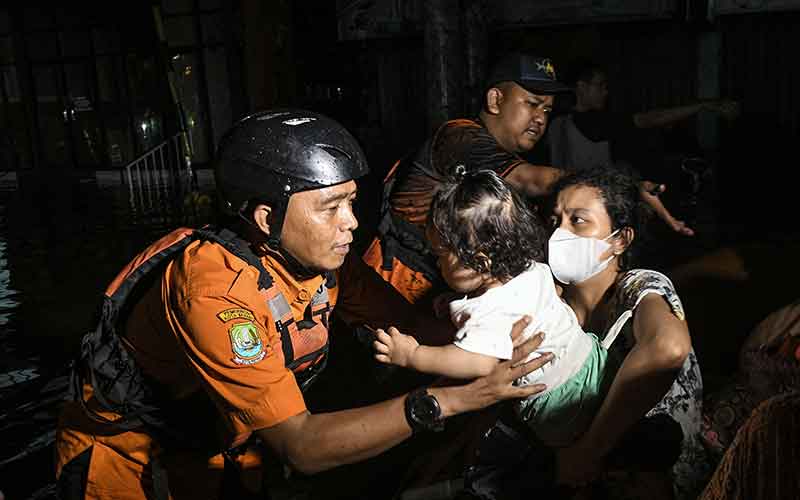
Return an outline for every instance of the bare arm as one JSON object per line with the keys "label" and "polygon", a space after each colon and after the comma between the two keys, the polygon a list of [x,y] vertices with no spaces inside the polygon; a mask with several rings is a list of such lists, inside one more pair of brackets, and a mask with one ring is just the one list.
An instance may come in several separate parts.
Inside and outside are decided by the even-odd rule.
{"label": "bare arm", "polygon": [[436,373],[448,377],[458,379],[468,379],[488,375],[499,362],[497,358],[465,350],[453,344],[436,347],[420,345],[415,353],[411,366],[415,370],[427,373]]}
{"label": "bare arm", "polygon": [[519,189],[523,190],[528,196],[533,197],[544,196],[550,193],[555,182],[563,175],[563,171],[554,167],[539,165],[535,165],[528,163],[520,163],[503,178],[507,181]]}
{"label": "bare arm", "polygon": [[641,181],[639,184],[639,190],[641,199],[650,206],[658,217],[662,220],[676,232],[689,236],[694,236],[694,231],[683,221],[675,218],[664,205],[659,196],[659,195],[665,191],[666,186],[649,181]]}
{"label": "bare arm", "polygon": [[[411,435],[411,430],[405,420],[404,411],[404,396],[365,407],[328,413],[314,414],[306,412],[290,418],[275,426],[259,430],[257,434],[283,461],[294,469],[306,474],[311,474],[349,463],[357,462],[374,456],[400,443]],[[439,395],[430,390],[439,400]]]}
{"label": "bare arm", "polygon": [[[513,170],[504,178],[517,188],[522,190],[530,197],[544,196],[550,194],[555,183],[564,175],[564,171],[556,168],[545,166],[523,163]],[[695,232],[682,221],[675,218],[664,205],[658,195],[666,189],[665,185],[643,180],[640,184],[640,195],[643,201],[649,205],[660,219],[675,231],[688,236],[693,236]]]}
{"label": "bare arm", "polygon": [[638,128],[655,128],[664,126],[687,119],[705,109],[709,109],[707,104],[703,103],[695,103],[671,108],[658,109],[637,113],[633,117],[634,124]]}
{"label": "bare arm", "polygon": [[723,247],[710,253],[699,256],[672,269],[668,273],[676,287],[680,288],[684,284],[689,284],[692,280],[702,278],[710,278],[734,281],[745,281],[751,278],[751,272],[741,250],[736,247]]}
{"label": "bare arm", "polygon": [[635,311],[633,328],[636,344],[623,362],[605,400],[585,437],[600,457],[607,454],[625,431],[650,410],[664,395],[673,383],[691,348],[691,342],[685,321],[679,319],[673,314],[664,298],[656,294],[648,294],[641,302]]}
{"label": "bare arm", "polygon": [[[691,349],[691,342],[685,321],[679,319],[672,313],[663,297],[651,293],[643,299],[635,311],[633,328],[636,344],[624,360],[601,407],[587,432],[576,444],[562,452],[560,459],[569,462],[576,460],[582,463],[598,462],[611,451],[623,434],[661,400],[674,381]],[[560,466],[559,477],[579,475],[581,467]]]}
{"label": "bare arm", "polygon": [[661,127],[687,119],[704,110],[716,112],[728,119],[734,118],[739,113],[738,103],[726,100],[709,100],[676,107],[652,110],[635,114],[633,120],[636,127],[641,128],[652,128]]}
{"label": "bare arm", "polygon": [[389,327],[388,331],[379,330],[375,332],[376,338],[374,345],[376,352],[375,356],[378,361],[398,366],[410,368],[423,373],[435,374],[457,379],[471,379],[476,377],[488,375],[500,361],[495,357],[474,353],[463,349],[453,344],[442,346],[431,346],[421,345],[412,337],[403,334],[393,327]]}
{"label": "bare arm", "polygon": [[[360,408],[321,414],[304,413],[290,418],[275,426],[257,431],[258,435],[287,463],[297,470],[309,474],[373,457],[403,441],[412,434],[405,418],[404,407],[405,395],[391,400]],[[481,377],[466,385],[428,388],[428,392],[434,395],[439,402],[444,417],[484,408],[505,399],[523,398],[544,390],[544,385],[518,387],[512,385],[513,381],[541,367],[552,359],[552,354],[516,366],[540,345],[543,335],[537,334],[515,347],[513,359],[499,363],[489,375]],[[523,329],[529,323],[521,320],[514,324],[512,336],[517,344],[521,341]]]}

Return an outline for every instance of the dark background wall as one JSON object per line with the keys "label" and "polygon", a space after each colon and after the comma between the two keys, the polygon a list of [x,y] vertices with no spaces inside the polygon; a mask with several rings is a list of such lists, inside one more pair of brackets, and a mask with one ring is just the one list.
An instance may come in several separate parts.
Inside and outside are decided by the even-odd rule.
{"label": "dark background wall", "polygon": [[[552,57],[560,71],[577,57],[591,57],[607,64],[612,84],[611,110],[631,112],[683,104],[702,98],[726,97],[740,101],[743,115],[733,123],[704,114],[668,129],[643,134],[642,141],[654,159],[651,174],[671,182],[676,170],[661,160],[673,155],[700,153],[714,163],[716,205],[728,239],[779,237],[789,229],[782,217],[766,218],[756,207],[778,213],[790,210],[792,167],[784,158],[791,158],[789,147],[798,133],[799,98],[792,91],[800,86],[800,76],[788,50],[799,42],[800,4],[796,10],[718,15],[710,20],[697,2],[674,2],[679,8],[658,17],[605,19],[601,22],[578,18],[562,19],[557,23],[531,25],[491,22],[491,6],[487,11],[484,73],[498,55],[512,49],[523,49]],[[306,7],[295,7],[297,37],[298,80],[311,89],[318,82],[345,89],[338,103],[306,101],[310,105],[318,104],[348,125],[363,142],[377,179],[383,175],[397,157],[422,140],[437,123],[430,112],[443,106],[429,91],[442,70],[430,62],[431,43],[424,19],[409,21],[403,29],[386,22],[382,32],[365,11],[362,31],[372,29],[373,37],[357,40],[337,38],[324,15],[310,16]],[[449,106],[450,118],[475,114],[475,100],[471,101],[463,63],[452,79],[461,83],[461,106]],[[398,16],[424,16],[425,12],[394,12]],[[467,38],[460,46],[465,59],[470,42]],[[329,42],[312,40],[308,33],[326,37]],[[534,151],[534,158],[546,158],[543,151]],[[299,93],[301,103],[308,91]]]}

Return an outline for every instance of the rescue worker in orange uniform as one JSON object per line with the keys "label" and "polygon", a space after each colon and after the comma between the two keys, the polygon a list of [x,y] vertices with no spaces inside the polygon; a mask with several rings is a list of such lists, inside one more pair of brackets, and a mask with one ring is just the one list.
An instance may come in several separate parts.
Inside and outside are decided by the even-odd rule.
{"label": "rescue worker in orange uniform", "polygon": [[[434,257],[424,236],[424,230],[432,197],[442,178],[451,174],[456,166],[463,165],[469,170],[491,169],[532,198],[546,195],[564,171],[552,167],[531,164],[523,160],[520,155],[533,149],[544,133],[551,113],[555,94],[572,91],[570,87],[558,82],[552,62],[548,59],[521,53],[511,53],[500,60],[492,70],[484,97],[483,108],[476,119],[457,119],[446,122],[414,153],[398,161],[390,171],[385,180],[382,212],[377,235],[363,255],[364,261],[412,303],[429,299],[445,289]],[[677,231],[674,221],[657,196],[664,186],[645,181],[641,185],[641,197]]]}
{"label": "rescue worker in orange uniform", "polygon": [[[387,328],[390,324],[420,335],[443,326],[410,305],[357,258],[346,258],[358,223],[351,208],[356,195],[356,179],[368,173],[366,162],[358,143],[343,127],[323,115],[301,110],[283,109],[257,113],[237,122],[221,141],[214,168],[219,195],[230,216],[220,231],[181,229],[163,238],[134,259],[108,289],[102,334],[84,339],[75,400],[66,403],[59,421],[56,440],[56,467],[61,498],[224,498],[222,461],[246,466],[246,461],[231,451],[255,439],[290,469],[309,474],[376,456],[419,432],[440,430],[448,417],[540,391],[543,387],[514,387],[512,381],[546,364],[550,355],[515,366],[541,343],[538,335],[518,346],[513,360],[502,364],[490,375],[464,385],[420,388],[380,404],[316,415],[307,410],[302,391],[324,367],[328,343],[327,330],[333,309],[349,324]],[[155,276],[139,293],[127,293],[124,305],[115,303],[121,292],[133,288],[131,281],[149,273]],[[510,333],[518,339],[525,322],[519,322]]]}

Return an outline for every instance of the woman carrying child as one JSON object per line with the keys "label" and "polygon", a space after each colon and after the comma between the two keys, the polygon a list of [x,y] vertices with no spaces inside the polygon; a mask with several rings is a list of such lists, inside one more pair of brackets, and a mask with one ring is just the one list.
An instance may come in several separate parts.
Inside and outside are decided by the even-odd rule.
{"label": "woman carrying child", "polygon": [[569,483],[582,482],[607,466],[613,450],[623,444],[640,447],[641,455],[654,454],[659,450],[647,449],[646,441],[632,442],[633,431],[643,417],[667,416],[679,423],[683,434],[679,457],[669,473],[635,474],[628,485],[640,483],[640,494],[648,498],[670,498],[683,499],[696,498],[710,472],[705,452],[699,440],[702,418],[702,376],[692,345],[681,302],[670,280],[660,272],[644,269],[633,269],[631,265],[641,239],[644,216],[636,183],[626,172],[613,168],[598,168],[576,173],[561,180],[554,189],[555,201],[552,220],[555,231],[550,239],[548,261],[555,276],[563,285],[562,297],[575,313],[584,330],[596,332],[602,339],[617,338],[609,350],[610,363],[620,366],[607,395],[587,432],[571,446],[559,451],[559,475],[561,481]]}
{"label": "woman carrying child", "polygon": [[607,352],[594,335],[585,333],[571,309],[559,298],[550,269],[544,261],[545,230],[541,221],[528,207],[521,195],[492,171],[485,170],[466,173],[460,168],[457,178],[443,184],[434,197],[426,233],[445,282],[462,297],[449,302],[449,314],[457,329],[454,343],[443,346],[419,345],[415,339],[392,328],[386,332],[379,330],[375,344],[377,360],[423,372],[461,379],[475,378],[490,372],[499,361],[511,358],[513,348],[510,337],[499,334],[526,315],[534,319],[525,330],[527,337],[539,331],[546,332],[546,337],[533,357],[549,352],[554,353],[554,361],[516,382],[522,385],[545,383],[548,388],[534,397],[518,401],[516,408],[517,415],[532,428],[540,440],[553,447],[562,447],[572,443],[588,428],[613,377],[613,371],[606,371]]}
{"label": "woman carrying child", "polygon": [[[447,283],[465,298],[450,302],[450,314],[458,329],[455,343],[441,347],[418,346],[415,340],[392,329],[379,333],[376,346],[378,360],[457,378],[477,377],[511,352],[498,332],[523,314],[535,318],[528,332],[543,331],[547,335],[540,349],[556,354],[555,362],[519,383],[546,383],[549,390],[516,405],[516,413],[544,443],[557,449],[557,478],[539,477],[538,482],[546,485],[555,481],[573,486],[588,483],[609,468],[636,471],[622,483],[623,496],[631,492],[630,486],[647,485],[643,495],[652,498],[673,498],[693,498],[708,474],[704,452],[698,441],[701,415],[702,381],[679,299],[668,277],[654,271],[629,268],[645,214],[634,178],[613,168],[587,170],[564,178],[555,189],[556,200],[552,220],[555,231],[548,242],[548,266],[542,263],[540,224],[515,192],[485,172],[470,173],[440,189],[433,204],[428,234]],[[525,471],[542,471],[548,455],[540,445],[507,453],[504,445],[524,439],[501,422],[489,432],[481,447],[524,460],[484,483],[490,485],[480,493],[486,498],[505,498],[508,492],[538,491]],[[558,298],[552,275],[563,285],[562,298]],[[599,332],[600,340],[586,332]]]}

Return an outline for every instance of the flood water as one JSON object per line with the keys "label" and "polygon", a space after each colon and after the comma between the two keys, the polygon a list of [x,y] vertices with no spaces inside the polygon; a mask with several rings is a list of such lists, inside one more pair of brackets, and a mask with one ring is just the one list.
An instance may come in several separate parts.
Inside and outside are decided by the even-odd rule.
{"label": "flood water", "polygon": [[[109,172],[82,179],[72,177],[44,180],[21,177],[15,182],[7,180],[0,191],[0,376],[0,443],[0,489],[8,500],[55,498],[52,458],[56,415],[67,388],[66,365],[74,353],[81,335],[90,327],[96,305],[105,287],[123,265],[146,244],[177,225],[201,223],[205,212],[190,204],[187,211],[167,205],[148,212],[131,203],[129,187],[121,183],[119,172]],[[210,176],[201,171],[198,176],[200,194],[209,192],[214,188]]]}

